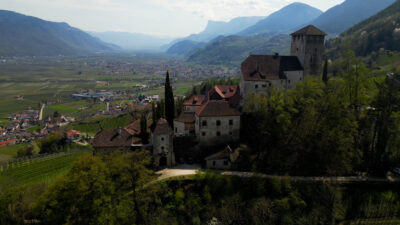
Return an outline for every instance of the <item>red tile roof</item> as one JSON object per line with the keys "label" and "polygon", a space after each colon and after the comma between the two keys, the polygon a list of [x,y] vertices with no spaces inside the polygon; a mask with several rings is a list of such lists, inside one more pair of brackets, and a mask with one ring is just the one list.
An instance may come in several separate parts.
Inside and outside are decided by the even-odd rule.
{"label": "red tile roof", "polygon": [[[137,120],[125,127],[125,129],[133,135],[140,135],[141,131],[141,121],[139,120]],[[147,129],[149,129],[150,128],[152,123],[151,121],[147,121]]]}
{"label": "red tile roof", "polygon": [[79,131],[74,130],[70,130],[66,132],[66,135],[69,137],[73,137],[77,135],[81,135],[81,132]]}
{"label": "red tile roof", "polygon": [[300,71],[304,70],[299,61],[297,56],[291,56],[269,55],[251,55],[241,64],[242,75],[243,79],[247,81],[263,81],[274,80],[285,79],[283,71]]}
{"label": "red tile roof", "polygon": [[239,111],[235,109],[230,107],[228,102],[226,101],[212,100],[210,100],[195,111],[196,115],[203,117],[218,116],[240,116],[240,112]]}
{"label": "red tile roof", "polygon": [[316,27],[312,25],[309,25],[291,34],[291,36],[299,36],[303,35],[318,36],[326,36],[327,34]]}
{"label": "red tile roof", "polygon": [[184,102],[184,106],[201,106],[204,102],[206,100],[206,96],[202,95],[193,95],[195,96],[191,96],[190,98],[185,101]]}
{"label": "red tile roof", "polygon": [[173,132],[167,121],[168,120],[166,120],[162,118],[160,119],[159,119],[153,132],[153,134],[157,134],[155,135],[162,134],[167,134],[171,132]]}
{"label": "red tile roof", "polygon": [[4,147],[8,145],[13,143],[15,140],[13,139],[14,140],[9,140],[0,142],[0,147]]}
{"label": "red tile roof", "polygon": [[209,91],[209,96],[211,96],[215,94],[215,93],[219,95],[222,99],[228,99],[234,96],[235,94],[240,93],[240,89],[238,85],[215,85],[214,88]]}

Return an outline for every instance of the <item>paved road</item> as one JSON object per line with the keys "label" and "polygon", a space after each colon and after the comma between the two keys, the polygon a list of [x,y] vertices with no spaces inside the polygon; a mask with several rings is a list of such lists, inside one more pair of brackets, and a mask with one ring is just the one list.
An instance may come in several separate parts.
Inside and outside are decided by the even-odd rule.
{"label": "paved road", "polygon": [[[366,177],[361,176],[341,177],[311,177],[295,176],[291,176],[290,179],[295,182],[319,182],[336,183],[359,182],[367,182],[390,183],[400,183],[400,178],[388,178]],[[166,169],[156,172],[160,176],[157,180],[162,180],[170,178],[182,176],[187,175],[194,175],[200,169],[201,169],[200,165],[181,165],[171,169]],[[256,176],[271,179],[275,177],[279,179],[283,179],[283,176],[278,176],[262,174],[255,173],[249,172],[221,171],[215,171],[227,176],[236,176],[246,178]]]}

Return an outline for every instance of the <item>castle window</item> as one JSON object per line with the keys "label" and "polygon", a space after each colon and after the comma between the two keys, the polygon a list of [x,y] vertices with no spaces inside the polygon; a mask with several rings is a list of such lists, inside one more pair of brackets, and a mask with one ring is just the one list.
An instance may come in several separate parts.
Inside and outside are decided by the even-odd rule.
{"label": "castle window", "polygon": [[264,88],[266,88],[268,86],[264,84],[264,85],[261,86]]}
{"label": "castle window", "polygon": [[176,127],[175,129],[175,133],[179,132],[178,131]]}
{"label": "castle window", "polygon": [[291,82],[291,80],[288,80],[289,85]]}
{"label": "castle window", "polygon": [[164,147],[163,145],[161,148],[162,152],[163,152],[165,148]]}
{"label": "castle window", "polygon": [[224,162],[225,167],[226,166],[228,165],[228,161],[226,159]]}
{"label": "castle window", "polygon": [[229,132],[229,135],[232,136],[233,136],[233,132]]}
{"label": "castle window", "polygon": [[296,50],[298,53],[299,49],[299,48],[297,48]]}
{"label": "castle window", "polygon": [[203,121],[202,122],[202,126],[207,126],[207,121],[205,120]]}
{"label": "castle window", "polygon": [[221,126],[221,121],[219,120],[216,121],[216,126]]}
{"label": "castle window", "polygon": [[216,133],[217,136],[221,136],[221,133],[219,132]]}
{"label": "castle window", "polygon": [[269,87],[272,87],[272,83],[269,83]]}
{"label": "castle window", "polygon": [[258,85],[255,85],[255,88],[258,89]]}
{"label": "castle window", "polygon": [[216,161],[213,161],[213,166],[216,166]]}
{"label": "castle window", "polygon": [[162,136],[161,141],[164,141],[164,137],[163,138]]}
{"label": "castle window", "polygon": [[233,120],[229,120],[229,125],[233,125]]}
{"label": "castle window", "polygon": [[203,137],[207,135],[206,134],[205,132],[202,132],[202,135]]}

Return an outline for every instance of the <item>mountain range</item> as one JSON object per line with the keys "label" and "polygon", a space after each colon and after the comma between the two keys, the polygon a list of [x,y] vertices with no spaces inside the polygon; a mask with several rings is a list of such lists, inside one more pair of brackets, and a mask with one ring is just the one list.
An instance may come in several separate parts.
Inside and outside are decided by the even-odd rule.
{"label": "mountain range", "polygon": [[293,3],[272,14],[266,18],[258,22],[254,25],[247,28],[236,34],[243,36],[248,36],[256,34],[265,33],[283,33],[294,29],[302,25],[307,24],[312,21],[319,17],[323,12],[320,10],[303,3]]}
{"label": "mountain range", "polygon": [[334,7],[328,10],[315,20],[310,23],[323,30],[327,33],[332,34],[339,34],[345,31],[351,27],[368,18],[376,14],[382,10],[393,4],[396,0],[346,0],[341,4]]}
{"label": "mountain range", "polygon": [[369,55],[373,52],[377,52],[381,50],[400,51],[400,2],[399,0],[384,10],[364,21],[354,26],[342,34],[337,38],[327,41],[327,52],[330,57],[334,58],[339,57],[341,52],[345,49],[351,49],[359,56],[365,56]]}
{"label": "mountain range", "polygon": [[70,26],[66,23],[59,23],[46,21],[35,17],[27,16],[10,11],[0,10],[0,55],[7,56],[47,56],[64,55],[87,54],[92,54],[97,52],[112,51],[118,49],[118,47],[114,45],[106,43],[76,28]]}
{"label": "mountain range", "polygon": [[[249,52],[254,52],[254,49],[257,49],[259,53],[266,54],[273,52],[277,52],[284,55],[290,47],[290,38],[288,34],[308,24],[303,24],[299,23],[297,27],[292,26],[292,29],[281,29],[281,31],[264,33],[266,35],[256,35],[250,36],[251,38],[244,36],[245,32],[239,32],[243,36],[238,35],[234,38],[230,37],[219,39],[218,44],[211,42],[196,50],[192,51],[187,57],[188,62],[222,64],[231,64],[239,62],[245,58]],[[347,0],[343,3],[334,7],[322,14],[317,18],[309,23],[314,25],[326,32],[330,34],[330,37],[334,37],[343,32],[352,26],[361,22],[365,19],[375,15],[375,14],[391,5],[395,0]],[[259,43],[264,42],[264,46],[274,46],[262,52]],[[281,34],[286,34],[287,38],[281,39],[272,37],[279,37]],[[262,31],[258,31],[253,28],[252,33],[262,33]],[[278,11],[274,15],[283,15]],[[235,52],[235,54],[227,54],[227,52]],[[264,31],[270,29],[265,26]],[[281,10],[287,11],[287,7]],[[303,10],[309,7],[301,7]],[[294,7],[299,4],[293,3]],[[290,14],[286,16],[290,19]],[[235,44],[231,44],[234,39]]]}

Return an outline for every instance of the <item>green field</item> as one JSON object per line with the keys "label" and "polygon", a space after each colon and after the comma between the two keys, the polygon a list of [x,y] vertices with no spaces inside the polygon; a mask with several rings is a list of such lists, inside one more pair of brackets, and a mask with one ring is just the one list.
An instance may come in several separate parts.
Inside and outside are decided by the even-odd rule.
{"label": "green field", "polygon": [[35,159],[29,162],[27,161],[16,164],[12,168],[0,173],[0,186],[5,184],[15,186],[31,184],[44,182],[49,183],[50,182],[59,176],[66,173],[71,169],[74,162],[79,156],[86,153],[81,152],[77,153],[64,155],[52,156],[45,158]]}
{"label": "green field", "polygon": [[17,155],[18,150],[23,148],[26,147],[26,144],[21,144],[19,145],[12,145],[4,147],[0,147],[0,163],[6,162],[11,160],[15,158]]}
{"label": "green field", "polygon": [[[52,61],[41,61],[30,63],[3,64],[0,73],[0,118],[6,118],[12,114],[28,109],[30,107],[34,109],[39,109],[42,102],[58,102],[57,104],[51,105],[45,109],[45,116],[53,114],[56,111],[64,115],[78,117],[82,115],[89,115],[99,110],[105,110],[105,104],[96,104],[85,101],[78,101],[71,98],[72,94],[82,91],[89,90],[100,91],[98,90],[113,91],[136,90],[136,95],[145,95],[164,94],[164,89],[160,84],[164,79],[163,75],[133,73],[129,73],[116,75],[103,75],[107,68],[99,66],[87,66],[88,63],[97,63],[104,58],[90,58],[73,59],[69,59],[62,62]],[[186,81],[175,81],[173,84],[175,94],[183,94],[199,81]],[[118,62],[131,62],[133,58],[116,57],[118,58],[108,58],[107,60]],[[151,88],[144,90],[135,89],[135,85],[149,85]],[[155,63],[151,60],[138,58],[136,63],[143,61],[143,63]],[[4,126],[7,123],[0,119],[0,126]],[[23,96],[23,100],[18,100],[15,96]],[[107,84],[98,81],[107,81]]]}

